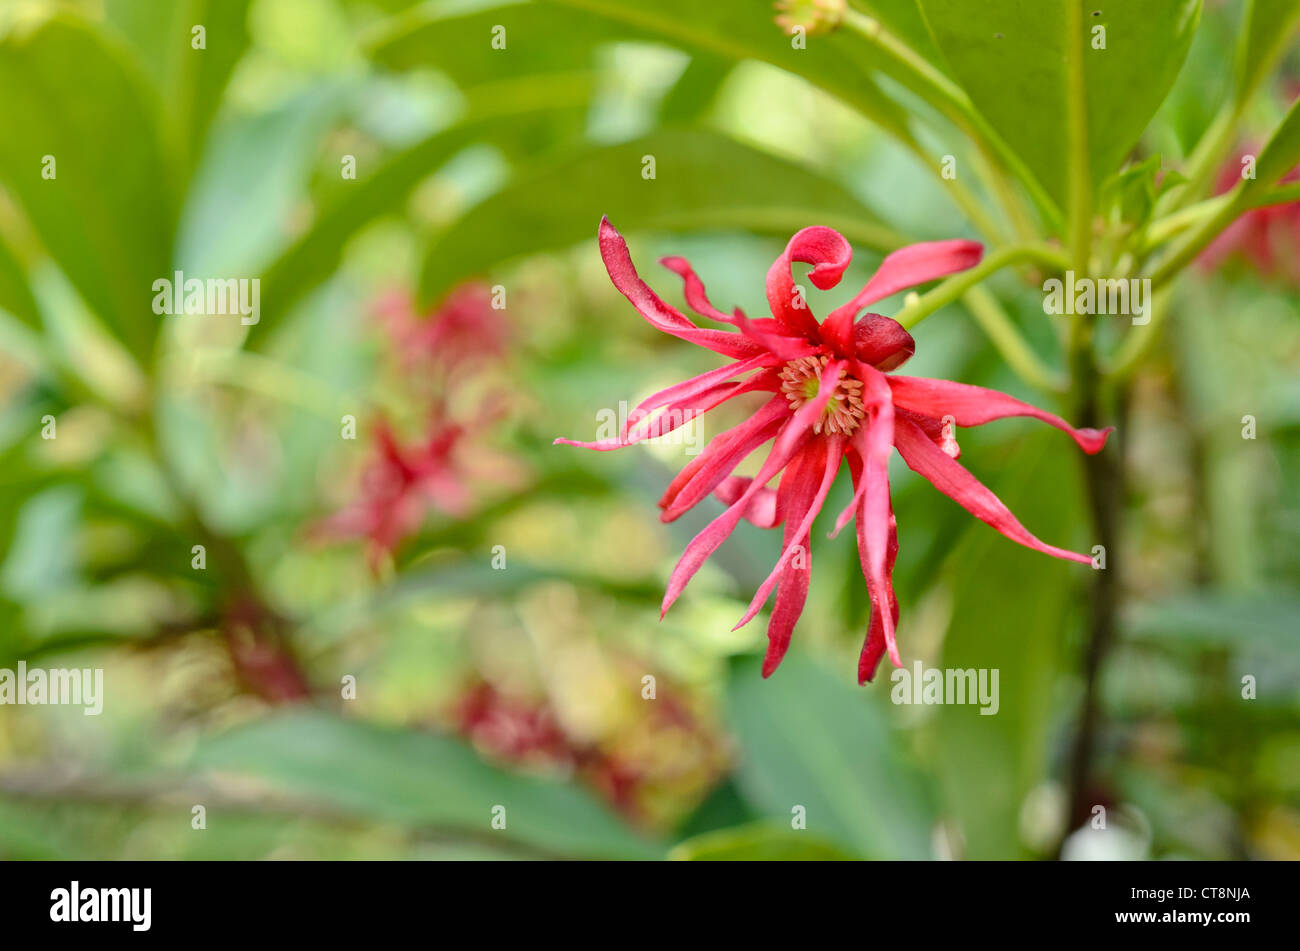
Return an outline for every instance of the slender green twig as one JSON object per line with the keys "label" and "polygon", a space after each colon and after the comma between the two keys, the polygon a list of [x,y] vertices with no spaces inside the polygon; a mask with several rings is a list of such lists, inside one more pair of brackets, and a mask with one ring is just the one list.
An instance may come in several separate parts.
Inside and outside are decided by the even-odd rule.
{"label": "slender green twig", "polygon": [[1014,245],[996,251],[983,260],[980,264],[945,280],[936,287],[905,305],[893,318],[909,329],[933,312],[963,296],[966,292],[992,274],[1013,264],[1030,261],[1043,265],[1054,271],[1064,270],[1067,263],[1059,253],[1043,245]]}
{"label": "slender green twig", "polygon": [[974,286],[961,297],[975,321],[1013,372],[1024,382],[1045,393],[1060,394],[1066,389],[1064,380],[1047,366],[1028,343],[994,296],[985,286]]}

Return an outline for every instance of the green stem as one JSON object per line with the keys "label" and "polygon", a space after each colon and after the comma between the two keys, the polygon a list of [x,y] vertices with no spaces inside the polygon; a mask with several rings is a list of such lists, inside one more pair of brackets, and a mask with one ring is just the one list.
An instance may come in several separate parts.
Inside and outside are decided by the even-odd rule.
{"label": "green stem", "polygon": [[1083,41],[1084,31],[1082,6],[1078,3],[1066,3],[1069,21],[1066,29],[1067,115],[1067,139],[1065,146],[1068,159],[1068,241],[1075,271],[1086,276],[1090,271],[1090,256],[1092,229],[1092,193],[1086,108],[1087,96]]}
{"label": "green stem", "polygon": [[1065,389],[1064,381],[1045,364],[1024,338],[993,295],[983,285],[970,288],[962,298],[972,316],[1010,368],[1022,381],[1045,393],[1061,394]]}
{"label": "green stem", "polygon": [[1014,245],[996,251],[983,260],[980,264],[945,280],[932,290],[906,304],[893,318],[909,330],[930,314],[963,296],[966,292],[992,274],[1010,265],[1030,260],[1054,271],[1064,270],[1068,262],[1056,251],[1043,245]]}
{"label": "green stem", "polygon": [[[1205,200],[1157,220],[1149,227],[1143,247],[1144,252],[1166,243],[1184,231],[1216,214],[1229,199],[1225,194]],[[1255,195],[1243,203],[1245,209],[1255,209],[1300,201],[1300,182],[1293,182]]]}
{"label": "green stem", "polygon": [[1160,288],[1181,271],[1230,224],[1235,220],[1248,204],[1244,181],[1222,198],[1213,214],[1197,228],[1183,238],[1160,262],[1150,274],[1153,289]]}

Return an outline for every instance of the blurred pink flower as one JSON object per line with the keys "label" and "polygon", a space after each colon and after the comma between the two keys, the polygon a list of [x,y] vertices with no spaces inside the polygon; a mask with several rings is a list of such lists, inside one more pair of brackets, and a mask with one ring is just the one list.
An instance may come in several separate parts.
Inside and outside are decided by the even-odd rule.
{"label": "blurred pink flower", "polygon": [[492,292],[486,284],[476,282],[461,285],[448,294],[438,306],[425,316],[419,314],[411,297],[403,291],[392,291],[381,298],[376,307],[376,313],[403,365],[408,368],[424,362],[443,374],[463,371],[501,358],[506,348],[508,326],[501,312],[493,307]]}
{"label": "blurred pink flower", "polygon": [[[1216,269],[1230,259],[1239,258],[1265,278],[1282,280],[1289,284],[1300,284],[1300,201],[1249,210],[1232,222],[1200,255],[1198,263],[1205,270]],[[1241,180],[1243,158],[1248,154],[1258,154],[1258,150],[1242,149],[1220,171],[1215,190],[1216,195],[1227,192]],[[1300,167],[1296,167],[1279,181],[1279,185],[1300,181]]]}
{"label": "blurred pink flower", "polygon": [[471,498],[467,486],[467,474],[460,463],[459,451],[467,429],[449,420],[439,409],[431,414],[425,437],[409,446],[400,443],[387,422],[380,419],[375,428],[371,458],[362,471],[359,497],[345,509],[315,525],[312,534],[319,538],[368,538],[371,569],[377,569],[383,557],[391,552],[420,526],[430,506],[456,518],[465,515]]}
{"label": "blurred pink flower", "polygon": [[[855,487],[852,502],[838,517],[832,537],[855,517],[859,555],[873,611],[859,664],[859,683],[871,679],[884,651],[901,667],[895,636],[898,609],[891,578],[898,542],[886,467],[895,447],[907,465],[966,509],[1014,541],[1047,554],[1088,564],[1090,557],[1045,544],[1028,532],[997,497],[959,464],[953,426],[973,426],[1009,416],[1032,416],[1069,433],[1083,450],[1094,454],[1104,446],[1109,430],[1075,429],[1058,417],[993,390],[940,380],[885,375],[905,362],[915,350],[912,336],[892,318],[859,311],[896,292],[974,266],[983,255],[980,244],[955,239],[909,246],[888,255],[861,292],[819,324],[795,287],[791,267],[795,261],[813,265],[808,279],[821,290],[836,286],[853,254],[845,237],[827,227],[808,227],[797,233],[767,273],[767,297],[773,316],[750,320],[738,309],[729,316],[710,304],[703,285],[685,260],[672,256],[660,262],[684,279],[687,305],[703,316],[734,326],[735,332],[701,328],[659,298],[638,276],[622,236],[603,218],[599,233],[600,252],[614,285],[653,327],[731,358],[734,362],[655,393],[643,402],[617,438],[584,443],[560,438],[556,442],[599,450],[618,449],[674,430],[695,416],[743,393],[766,392],[772,395],[748,420],[718,436],[673,480],[660,502],[662,521],[672,521],[713,493],[728,507],[690,542],[669,579],[661,611],[666,612],[692,577],[744,518],[764,528],[784,524],[783,553],[736,628],[758,614],[779,582],[762,673],[768,677],[781,662],[807,598],[811,570],[810,531],[844,459]],[[754,479],[730,475],[740,462],[769,440],[776,440]],[[766,484],[781,472],[776,490]]]}
{"label": "blurred pink flower", "polygon": [[535,761],[571,765],[575,758],[568,739],[548,706],[504,695],[488,682],[478,682],[469,686],[456,700],[452,714],[455,729],[485,755],[514,763]]}

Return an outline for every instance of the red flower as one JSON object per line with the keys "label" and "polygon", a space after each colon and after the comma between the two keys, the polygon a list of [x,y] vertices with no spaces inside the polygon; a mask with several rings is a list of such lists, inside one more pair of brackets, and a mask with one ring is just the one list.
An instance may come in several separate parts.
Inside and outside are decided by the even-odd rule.
{"label": "red flower", "polygon": [[405,446],[400,443],[385,420],[376,425],[372,457],[362,471],[360,496],[348,507],[316,526],[314,534],[334,538],[368,538],[370,543],[369,556],[372,569],[377,569],[383,556],[393,551],[404,539],[418,528],[430,506],[458,518],[469,508],[469,491],[457,454],[466,430],[435,409],[426,436],[414,445]]}
{"label": "red flower", "polygon": [[[586,443],[561,439],[556,442],[600,450],[617,449],[663,433],[741,393],[768,392],[772,397],[746,421],[717,437],[672,481],[660,502],[662,521],[672,521],[713,493],[728,507],[690,542],[669,579],[662,609],[665,613],[700,567],[744,518],[765,528],[784,523],[784,549],[774,570],[760,587],[738,627],[755,617],[779,581],[763,672],[767,677],[779,666],[807,597],[810,575],[809,533],[844,459],[855,487],[852,502],[838,517],[833,535],[855,516],[859,554],[873,611],[859,666],[859,683],[871,679],[884,651],[901,667],[895,636],[898,606],[890,581],[897,548],[896,526],[890,501],[887,463],[894,447],[908,466],[979,518],[1020,544],[1059,557],[1090,564],[1090,557],[1044,544],[1026,530],[996,496],[960,465],[952,426],[975,426],[1008,416],[1032,416],[1069,433],[1086,453],[1100,451],[1110,430],[1075,429],[1058,417],[995,391],[948,381],[885,375],[912,356],[914,340],[896,320],[876,314],[857,315],[867,306],[901,290],[975,265],[983,254],[980,244],[959,239],[913,245],[889,254],[861,292],[819,324],[796,291],[790,267],[795,261],[813,265],[808,278],[821,290],[837,285],[853,254],[845,238],[829,227],[808,227],[797,233],[767,273],[767,296],[773,317],[750,320],[738,309],[730,316],[711,306],[703,285],[683,258],[669,257],[660,262],[684,279],[687,304],[701,315],[735,326],[736,332],[701,328],[659,298],[636,274],[625,241],[605,219],[598,232],[601,255],[615,287],[658,329],[732,358],[732,363],[656,393],[644,401],[618,438]],[[743,459],[771,439],[774,444],[754,479],[730,475]],[[776,489],[767,485],[780,472]]]}
{"label": "red flower", "polygon": [[483,283],[469,283],[456,288],[427,316],[419,316],[411,297],[397,290],[384,296],[376,307],[377,316],[386,329],[394,349],[407,369],[419,361],[427,361],[436,372],[448,374],[454,370],[461,371],[501,357],[505,350],[508,328],[500,312],[493,307],[491,290]]}
{"label": "red flower", "polygon": [[[1199,264],[1207,270],[1215,269],[1228,259],[1240,256],[1267,280],[1277,278],[1291,284],[1300,284],[1300,201],[1248,210],[1232,222],[1200,255]],[[1248,153],[1243,150],[1223,167],[1216,182],[1215,195],[1226,193],[1241,180],[1242,158]],[[1300,181],[1300,166],[1279,180],[1278,185]]]}

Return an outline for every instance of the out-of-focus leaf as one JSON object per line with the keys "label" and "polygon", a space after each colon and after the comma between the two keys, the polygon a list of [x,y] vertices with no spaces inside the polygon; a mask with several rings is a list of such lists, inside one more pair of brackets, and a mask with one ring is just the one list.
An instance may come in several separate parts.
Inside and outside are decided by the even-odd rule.
{"label": "out-of-focus leaf", "polygon": [[[813,222],[835,227],[860,246],[885,251],[903,242],[843,186],[801,167],[712,132],[673,129],[619,145],[587,149],[486,199],[437,237],[427,252],[421,284],[423,298],[432,299],[464,277],[477,275],[510,258],[566,247],[595,235],[601,216],[606,214],[618,229],[679,231],[712,228],[737,228],[786,237]],[[654,179],[642,176],[651,158],[654,163]]]}
{"label": "out-of-focus leaf", "polygon": [[396,70],[430,67],[439,69],[464,88],[551,72],[568,72],[594,66],[593,50],[604,43],[650,39],[655,35],[578,12],[543,4],[526,2],[505,4],[466,14],[444,15],[436,8],[420,7],[395,20],[368,44],[370,57],[381,66]]}
{"label": "out-of-focus leaf", "polygon": [[1268,189],[1300,163],[1300,99],[1297,99],[1279,125],[1274,131],[1258,159],[1255,179],[1246,183],[1243,191],[1246,196]]}
{"label": "out-of-focus leaf", "polygon": [[1287,47],[1288,42],[1300,24],[1300,5],[1293,0],[1246,0],[1246,11],[1240,36],[1237,59],[1236,95],[1240,101],[1249,97],[1268,73],[1272,70]]}
{"label": "out-of-focus leaf", "polygon": [[[941,668],[998,670],[997,713],[982,715],[980,705],[956,704],[939,707],[935,720],[939,743],[938,769],[944,788],[945,812],[959,821],[968,859],[999,859],[1020,857],[1019,819],[1025,793],[1041,782],[1048,764],[1047,741],[1057,682],[1069,634],[1071,585],[1091,581],[1088,567],[1054,559],[1014,544],[984,524],[973,524],[952,553],[947,571],[952,594],[951,621],[942,647]],[[1087,519],[1076,474],[1075,445],[1056,432],[1038,433],[1021,443],[994,472],[980,470],[977,452],[965,452],[963,459],[1002,499],[1028,529],[1047,542],[1068,546],[1080,540],[1070,533]]]}
{"label": "out-of-focus leaf", "polygon": [[[176,213],[174,166],[162,149],[157,98],[123,46],[78,21],[59,16],[28,31],[15,31],[0,46],[0,87],[6,91],[4,107],[0,112],[0,176],[22,205],[44,245],[93,310],[138,359],[147,360],[162,319],[152,311],[153,281],[169,275],[171,241]],[[42,177],[47,155],[54,159],[55,178]]]}
{"label": "out-of-focus leaf", "polygon": [[1127,637],[1132,639],[1168,645],[1198,648],[1236,646],[1269,647],[1280,652],[1294,650],[1297,621],[1300,616],[1300,597],[1283,592],[1231,595],[1208,592],[1191,592],[1186,594],[1133,606],[1125,615]]}
{"label": "out-of-focus leaf", "polygon": [[559,73],[552,77],[532,77],[513,83],[499,83],[491,86],[491,103],[473,111],[473,119],[441,131],[392,156],[368,176],[350,184],[340,199],[321,210],[312,227],[272,263],[262,279],[264,305],[261,318],[249,337],[251,347],[270,339],[270,331],[281,322],[301,295],[334,272],[347,240],[368,222],[398,210],[416,186],[459,151],[474,143],[505,143],[518,132],[521,122],[578,108],[589,99],[591,88],[588,78]]}
{"label": "out-of-focus leaf", "polygon": [[[1094,185],[1116,170],[1163,101],[1179,72],[1198,22],[1201,0],[1132,0],[1103,6],[1091,0],[984,0],[976,5],[964,0],[919,0],[922,11],[954,74],[986,119],[1023,159],[1052,197],[1064,205],[1069,161],[1086,161]],[[1071,154],[1070,116],[1086,114],[1086,156]],[[1078,61],[1084,83],[1076,93],[1071,90],[1071,61]],[[1104,48],[1094,48],[1099,41],[1104,29]]]}
{"label": "out-of-focus leaf", "polygon": [[729,61],[699,53],[691,59],[686,68],[666,96],[661,106],[659,119],[662,124],[686,124],[699,118],[707,112],[715,100],[721,86],[731,72],[734,64]]}
{"label": "out-of-focus leaf", "polygon": [[3,240],[0,240],[0,308],[30,327],[39,331],[41,327],[39,308],[30,288],[25,270],[17,257]]}
{"label": "out-of-focus leaf", "polygon": [[[106,0],[107,19],[119,29],[136,49],[141,63],[154,77],[171,117],[170,127],[179,151],[191,167],[197,159],[231,73],[248,46],[247,15],[250,0]],[[203,47],[196,50],[193,30],[200,25],[203,29]]]}
{"label": "out-of-focus leaf", "polygon": [[[692,53],[701,52],[727,61],[759,60],[800,76],[848,104],[867,117],[892,130],[898,106],[880,90],[874,79],[883,73],[907,86],[913,82],[913,75],[882,59],[863,37],[846,28],[808,39],[806,48],[797,48],[775,23],[773,11],[749,0],[719,0],[705,5],[691,0],[660,0],[652,5],[638,0],[542,0],[546,7],[582,10],[587,17],[619,23],[628,39],[648,35]],[[919,36],[916,19],[906,8],[915,6],[910,0],[880,0],[873,5],[885,26],[898,26],[914,36]]]}
{"label": "out-of-focus leaf", "polygon": [[219,123],[187,195],[176,244],[176,266],[196,277],[235,276],[258,272],[267,259],[291,240],[293,219],[306,195],[306,183],[318,146],[343,103],[345,89],[338,83],[323,83],[269,112]]}
{"label": "out-of-focus leaf", "polygon": [[853,856],[808,832],[782,828],[766,823],[755,824],[705,833],[680,843],[669,852],[669,859],[687,861],[838,861],[853,860]]}
{"label": "out-of-focus leaf", "polygon": [[[635,834],[586,793],[572,786],[498,770],[479,759],[470,748],[456,741],[409,730],[381,727],[318,712],[294,712],[249,725],[204,741],[196,752],[194,765],[264,781],[270,785],[370,819],[379,818],[414,827],[449,829],[490,842],[496,835],[561,857],[654,858],[663,855],[659,847]],[[504,806],[506,829],[493,830],[493,809]]]}
{"label": "out-of-focus leaf", "polygon": [[888,859],[927,859],[933,817],[930,791],[899,747],[881,705],[854,684],[854,671],[846,668],[840,678],[794,651],[769,680],[762,679],[758,658],[744,658],[732,667],[726,706],[742,752],[737,784],[755,807],[778,822],[790,824],[795,806],[806,809],[807,831],[861,857]]}

